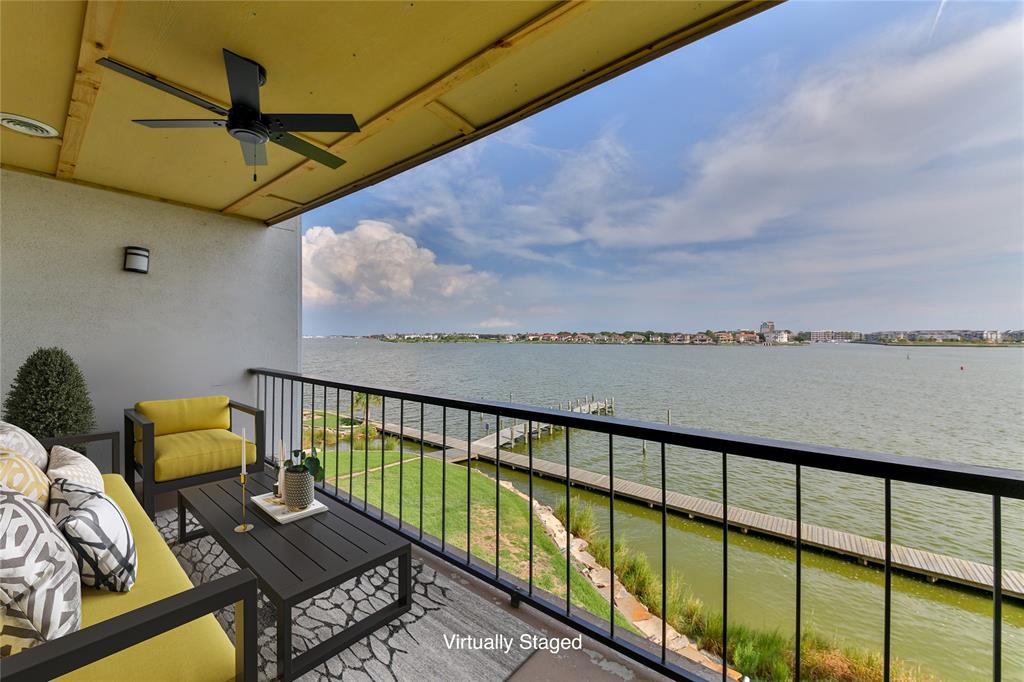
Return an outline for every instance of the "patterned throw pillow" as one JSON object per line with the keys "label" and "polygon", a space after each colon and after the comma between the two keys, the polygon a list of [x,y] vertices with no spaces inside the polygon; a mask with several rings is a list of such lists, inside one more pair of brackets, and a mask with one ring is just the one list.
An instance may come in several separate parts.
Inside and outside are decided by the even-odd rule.
{"label": "patterned throw pillow", "polygon": [[18,492],[0,489],[0,624],[0,656],[12,655],[43,641],[50,640],[78,630],[81,623],[81,585],[76,560],[66,541],[47,514]]}
{"label": "patterned throw pillow", "polygon": [[57,479],[52,486],[50,496],[50,514],[71,547],[78,561],[82,584],[111,591],[128,592],[134,584],[137,568],[136,548],[129,525],[123,513],[112,499],[100,492],[65,479]]}
{"label": "patterned throw pillow", "polygon": [[45,471],[48,463],[47,451],[36,438],[23,429],[13,424],[0,421],[0,453],[9,453],[20,454],[28,459],[39,468]]}
{"label": "patterned throw pillow", "polygon": [[83,454],[62,446],[54,446],[50,453],[49,466],[46,473],[50,481],[56,481],[59,477],[101,492],[105,490],[101,473],[95,464]]}
{"label": "patterned throw pillow", "polygon": [[25,456],[18,454],[0,452],[0,487],[21,493],[37,504],[45,511],[47,506],[49,496],[50,482],[45,473]]}

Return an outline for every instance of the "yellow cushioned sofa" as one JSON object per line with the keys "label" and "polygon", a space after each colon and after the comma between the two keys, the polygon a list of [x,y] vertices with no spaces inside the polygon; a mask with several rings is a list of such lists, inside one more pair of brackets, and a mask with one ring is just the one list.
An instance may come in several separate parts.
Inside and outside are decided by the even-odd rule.
{"label": "yellow cushioned sofa", "polygon": [[141,473],[143,507],[152,519],[155,511],[155,494],[201,484],[237,475],[241,464],[242,437],[231,431],[232,410],[238,410],[254,417],[254,441],[246,441],[246,462],[252,471],[262,470],[264,456],[264,414],[262,410],[232,400],[226,396],[207,396],[194,398],[138,402],[132,409],[125,410],[125,477],[130,487],[134,489],[135,472]]}
{"label": "yellow cushioned sofa", "polygon": [[[56,679],[66,682],[109,682],[117,679],[144,682],[226,682],[233,679],[254,682],[257,678],[255,617],[257,580],[248,569],[195,587],[120,473],[103,474],[105,493],[113,499],[125,514],[134,538],[138,560],[136,581],[130,592],[113,592],[82,586],[82,622],[80,631],[40,644],[3,660],[3,682]],[[212,613],[233,605],[236,610],[236,643],[235,647]],[[51,440],[77,443],[111,438],[116,451],[116,433]]]}

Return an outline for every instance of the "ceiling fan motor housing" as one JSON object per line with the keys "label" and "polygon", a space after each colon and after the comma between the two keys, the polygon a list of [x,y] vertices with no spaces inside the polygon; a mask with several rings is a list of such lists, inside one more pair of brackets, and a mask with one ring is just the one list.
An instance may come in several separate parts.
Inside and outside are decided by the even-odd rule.
{"label": "ceiling fan motor housing", "polygon": [[230,135],[239,141],[252,144],[264,144],[269,140],[270,134],[269,128],[260,119],[258,113],[252,112],[234,107],[228,112],[227,129]]}

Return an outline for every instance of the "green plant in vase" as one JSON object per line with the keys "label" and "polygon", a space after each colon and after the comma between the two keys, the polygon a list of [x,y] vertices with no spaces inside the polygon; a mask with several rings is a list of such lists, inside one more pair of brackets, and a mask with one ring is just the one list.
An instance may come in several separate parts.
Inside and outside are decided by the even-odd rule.
{"label": "green plant in vase", "polygon": [[314,501],[313,486],[314,482],[323,481],[325,473],[314,446],[310,455],[306,455],[305,451],[300,449],[292,452],[290,464],[286,467],[284,475],[285,491],[284,489],[285,503],[290,509],[299,510],[307,508]]}

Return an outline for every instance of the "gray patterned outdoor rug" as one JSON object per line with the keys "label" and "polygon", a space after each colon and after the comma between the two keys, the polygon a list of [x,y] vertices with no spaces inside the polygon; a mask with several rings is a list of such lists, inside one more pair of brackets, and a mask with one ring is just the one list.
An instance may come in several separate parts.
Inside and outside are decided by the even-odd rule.
{"label": "gray patterned outdoor rug", "polygon": [[[347,682],[438,679],[451,680],[505,680],[531,653],[512,646],[511,652],[447,648],[444,636],[504,634],[517,640],[522,633],[541,634],[505,612],[497,605],[414,558],[412,563],[413,603],[410,611],[298,679],[304,682],[343,679]],[[389,571],[381,567],[304,603],[293,610],[293,647],[300,652],[319,642],[394,600],[396,592],[396,567],[389,565]],[[158,512],[155,523],[195,585],[238,570],[237,565],[214,539],[206,537],[177,545],[176,510]],[[272,680],[276,673],[276,627],[273,605],[261,595],[257,618],[261,680]],[[233,640],[233,609],[219,610],[217,618]],[[189,529],[195,526],[189,516]]]}

